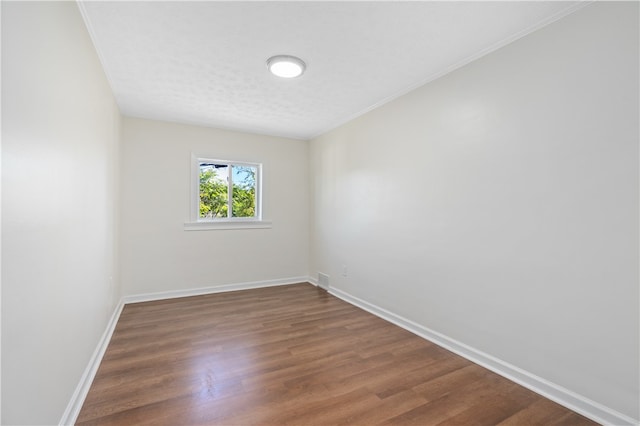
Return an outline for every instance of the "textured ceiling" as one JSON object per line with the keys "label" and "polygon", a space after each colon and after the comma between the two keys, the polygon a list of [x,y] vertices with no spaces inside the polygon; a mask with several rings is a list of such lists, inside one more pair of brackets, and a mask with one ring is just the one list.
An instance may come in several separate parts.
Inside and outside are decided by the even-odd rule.
{"label": "textured ceiling", "polygon": [[[82,12],[122,113],[130,116],[194,124],[302,139],[309,139],[555,20],[579,8],[582,2],[211,2],[89,1],[79,3]],[[307,71],[302,77],[290,80],[280,79],[268,73],[264,62],[275,54],[295,55],[307,62]]]}

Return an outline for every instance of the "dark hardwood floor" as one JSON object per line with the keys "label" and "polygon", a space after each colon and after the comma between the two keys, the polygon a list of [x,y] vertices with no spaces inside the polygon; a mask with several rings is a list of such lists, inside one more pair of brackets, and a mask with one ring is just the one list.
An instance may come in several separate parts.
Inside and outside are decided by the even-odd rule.
{"label": "dark hardwood floor", "polygon": [[516,384],[308,284],[293,285],[125,305],[109,346],[79,416],[77,424],[222,425],[370,425],[374,424],[455,425],[587,425],[595,423]]}

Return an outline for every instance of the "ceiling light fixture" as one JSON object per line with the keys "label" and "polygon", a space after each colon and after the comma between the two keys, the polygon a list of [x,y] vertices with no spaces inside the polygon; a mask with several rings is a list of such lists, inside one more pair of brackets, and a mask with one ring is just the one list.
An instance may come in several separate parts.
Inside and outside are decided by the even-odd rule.
{"label": "ceiling light fixture", "polygon": [[288,55],[279,55],[271,57],[267,61],[267,66],[270,72],[278,77],[287,78],[293,78],[298,77],[303,74],[306,68],[306,64],[300,59],[296,57]]}

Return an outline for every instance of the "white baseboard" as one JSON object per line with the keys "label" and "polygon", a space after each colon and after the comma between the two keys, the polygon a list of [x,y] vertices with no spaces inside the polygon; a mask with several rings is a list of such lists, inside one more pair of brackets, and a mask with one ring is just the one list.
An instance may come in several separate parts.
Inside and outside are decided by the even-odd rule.
{"label": "white baseboard", "polygon": [[251,282],[239,283],[222,285],[182,290],[176,290],[152,293],[124,296],[124,302],[126,304],[177,298],[217,293],[243,290],[275,286],[287,285],[299,283],[305,283],[309,281],[309,277],[305,276],[295,277]]}
{"label": "white baseboard", "polygon": [[331,287],[328,292],[335,296],[413,333],[496,373],[537,393],[603,425],[638,425],[638,421],[632,418],[549,381],[451,338],[393,313],[336,288]]}
{"label": "white baseboard", "polygon": [[125,303],[121,300],[116,307],[98,344],[87,365],[59,423],[61,425],[74,425],[76,421],[94,378],[110,341]]}

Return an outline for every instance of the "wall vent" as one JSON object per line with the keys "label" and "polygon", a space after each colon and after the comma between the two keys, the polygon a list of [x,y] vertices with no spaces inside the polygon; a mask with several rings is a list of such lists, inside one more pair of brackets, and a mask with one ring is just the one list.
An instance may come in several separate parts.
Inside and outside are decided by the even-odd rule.
{"label": "wall vent", "polygon": [[323,289],[328,290],[329,288],[329,276],[323,273],[318,272],[318,286]]}

